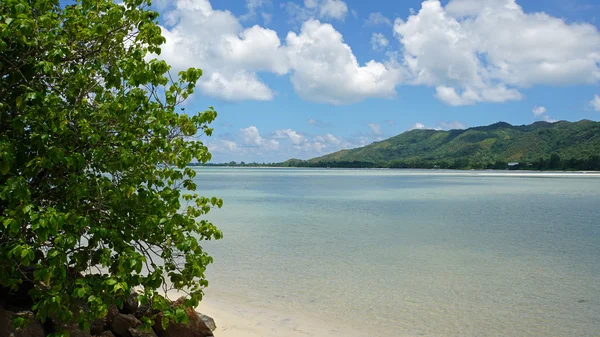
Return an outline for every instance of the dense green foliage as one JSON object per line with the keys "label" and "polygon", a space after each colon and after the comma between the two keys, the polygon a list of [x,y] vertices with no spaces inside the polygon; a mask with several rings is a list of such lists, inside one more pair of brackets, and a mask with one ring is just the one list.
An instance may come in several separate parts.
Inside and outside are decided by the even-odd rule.
{"label": "dense green foliage", "polygon": [[554,123],[538,122],[531,125],[515,126],[502,122],[487,126],[470,128],[465,130],[438,131],[434,130],[411,130],[394,137],[359,148],[350,150],[344,150],[307,161],[291,160],[284,162],[282,166],[311,167],[378,167],[401,168],[506,169],[511,161],[520,163],[509,168],[553,170],[600,170],[600,123],[586,120],[573,123],[564,121]]}
{"label": "dense green foliage", "polygon": [[179,114],[177,106],[191,94],[201,73],[200,69],[189,69],[173,79],[165,62],[149,58],[159,52],[164,39],[156,22],[157,14],[148,9],[149,4],[142,0],[127,0],[117,5],[111,0],[79,1],[65,7],[56,0],[2,0],[0,7],[0,287],[16,290],[27,284],[38,319],[76,320],[84,327],[93,319],[105,315],[110,305],[122,306],[132,287],[142,287],[141,301],[165,311],[164,318],[180,321],[187,319],[183,309],[169,309],[169,302],[161,295],[161,287],[184,289],[189,295],[186,305],[197,304],[207,283],[203,272],[212,259],[203,250],[199,242],[221,237],[221,233],[211,222],[197,219],[213,207],[222,205],[221,199],[201,197],[195,194],[194,169],[184,167],[191,161],[207,162],[211,157],[206,147],[191,137],[213,132],[208,125],[217,116],[213,108],[194,114]]}

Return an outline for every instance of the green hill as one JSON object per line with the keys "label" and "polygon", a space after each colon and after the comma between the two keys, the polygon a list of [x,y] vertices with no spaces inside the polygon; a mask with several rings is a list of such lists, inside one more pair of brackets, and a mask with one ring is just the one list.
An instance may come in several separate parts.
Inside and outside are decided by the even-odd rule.
{"label": "green hill", "polygon": [[512,162],[511,168],[532,169],[567,169],[600,170],[600,122],[583,120],[578,122],[559,121],[555,123],[537,122],[530,125],[514,126],[504,122],[461,130],[442,131],[421,129],[408,131],[394,137],[359,148],[340,151],[306,161],[291,159],[282,164],[288,166],[339,167],[395,167],[418,168],[455,168],[459,169],[506,168],[508,163]]}

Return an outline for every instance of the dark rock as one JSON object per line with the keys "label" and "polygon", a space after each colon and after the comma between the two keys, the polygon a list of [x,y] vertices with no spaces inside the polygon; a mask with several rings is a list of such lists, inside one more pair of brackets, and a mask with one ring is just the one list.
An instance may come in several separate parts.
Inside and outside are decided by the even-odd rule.
{"label": "dark rock", "polygon": [[158,337],[212,337],[214,336],[211,330],[193,309],[194,308],[187,308],[186,312],[189,318],[189,324],[180,324],[170,323],[166,329],[163,329],[161,323],[162,314],[159,314],[155,321],[154,329]]}
{"label": "dark rock", "polygon": [[103,332],[102,332],[93,336],[94,337],[115,337],[115,335],[110,331],[105,331]]}
{"label": "dark rock", "polygon": [[136,314],[139,306],[138,296],[137,292],[133,289],[131,289],[131,292],[123,307],[123,308],[122,312],[126,314]]}
{"label": "dark rock", "polygon": [[54,321],[52,323],[53,329],[55,332],[62,331],[68,331],[70,336],[71,337],[91,337],[91,334],[89,330],[87,331],[80,329],[78,324],[76,323],[61,323]]}
{"label": "dark rock", "polygon": [[197,313],[200,318],[212,332],[216,330],[216,325],[214,319],[208,316],[198,312]]}
{"label": "dark rock", "polygon": [[[35,317],[33,313],[29,311],[24,311],[16,313],[3,309],[5,308],[0,307],[0,336],[21,337],[44,337],[45,335],[44,330],[42,325]],[[22,328],[18,329],[12,329],[12,321],[15,316],[25,318],[27,321],[26,325]]]}
{"label": "dark rock", "polygon": [[105,318],[94,320],[90,325],[90,333],[93,335],[98,335],[105,331],[108,327],[108,321],[107,317],[103,317]]}
{"label": "dark rock", "polygon": [[91,337],[91,333],[88,331],[81,330],[77,324],[73,324],[68,326],[67,331],[69,331],[70,335],[70,337]]}
{"label": "dark rock", "polygon": [[104,318],[106,326],[109,327],[115,317],[119,315],[120,313],[117,307],[113,305],[109,306],[107,314],[105,318]]}
{"label": "dark rock", "polygon": [[135,329],[130,327],[129,332],[131,336],[132,337],[157,337],[156,333],[151,329],[148,331],[144,331],[138,328]]}
{"label": "dark rock", "polygon": [[135,314],[136,317],[141,319],[141,317],[147,316],[151,316],[152,312],[151,311],[151,305],[149,304],[140,304]]}
{"label": "dark rock", "polygon": [[118,314],[110,321],[109,325],[110,329],[116,336],[123,337],[129,337],[129,329],[139,327],[142,323],[134,315],[128,314]]}

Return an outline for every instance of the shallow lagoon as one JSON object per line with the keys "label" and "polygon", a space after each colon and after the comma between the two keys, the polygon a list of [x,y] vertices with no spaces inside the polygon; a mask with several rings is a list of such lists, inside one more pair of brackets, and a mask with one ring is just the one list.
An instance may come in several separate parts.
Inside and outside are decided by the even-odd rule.
{"label": "shallow lagoon", "polygon": [[600,177],[587,174],[545,174],[527,173],[397,170],[265,169],[197,168],[196,182],[202,195],[223,197],[224,209],[212,211],[208,217],[224,231],[224,240],[203,244],[216,261],[207,271],[210,283],[206,300],[255,306],[291,317],[311,317],[379,336],[594,336],[600,332],[600,231]]}

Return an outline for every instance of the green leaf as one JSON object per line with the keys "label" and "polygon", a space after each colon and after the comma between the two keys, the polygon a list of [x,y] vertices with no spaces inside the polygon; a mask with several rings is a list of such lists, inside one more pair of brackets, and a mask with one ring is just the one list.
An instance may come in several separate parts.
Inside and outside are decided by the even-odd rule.
{"label": "green leaf", "polygon": [[29,213],[29,212],[32,208],[32,205],[25,205],[27,206],[23,207],[22,211],[24,214]]}
{"label": "green leaf", "polygon": [[8,173],[10,168],[7,162],[3,161],[0,161],[0,172],[2,175],[6,175]]}

